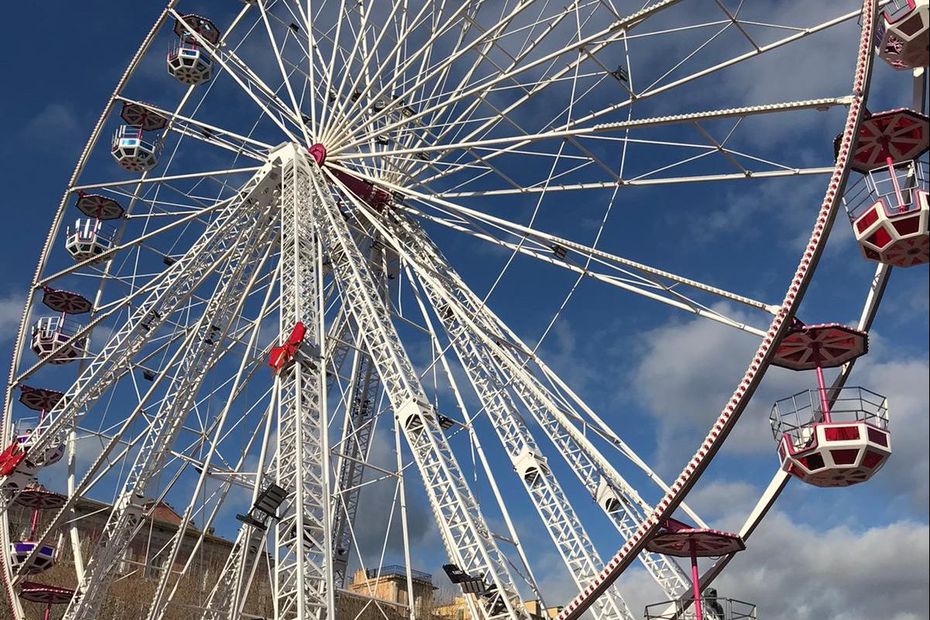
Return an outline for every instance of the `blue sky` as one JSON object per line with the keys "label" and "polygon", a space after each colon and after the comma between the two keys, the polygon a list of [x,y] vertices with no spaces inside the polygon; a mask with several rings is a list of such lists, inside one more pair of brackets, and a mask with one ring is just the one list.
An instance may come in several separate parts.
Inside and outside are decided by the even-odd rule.
{"label": "blue sky", "polygon": [[[764,618],[888,618],[907,620],[927,617],[928,513],[928,292],[926,267],[895,271],[872,333],[872,349],[850,381],[890,397],[895,455],[875,480],[852,489],[820,490],[793,482],[719,587],[734,598],[759,601]],[[27,29],[9,29],[1,44],[6,76],[0,107],[8,134],[0,148],[6,219],[0,250],[6,269],[0,288],[0,341],[7,352],[19,320],[19,309],[50,222],[84,142],[123,68],[160,9],[154,3],[135,5],[101,1],[43,3],[42,38]],[[541,349],[554,368],[663,475],[671,479],[689,457],[741,373],[755,344],[744,334],[636,299],[620,291],[584,283]],[[771,302],[779,301],[823,190],[823,176],[797,180],[723,183],[707,188],[688,185],[632,190],[608,221],[601,247],[667,268],[688,268],[687,274]],[[730,441],[689,500],[710,522],[736,529],[778,465],[766,420],[771,402],[807,386],[813,379],[773,368]],[[844,217],[840,214],[821,266],[800,313],[805,322],[855,322],[873,269],[859,254]],[[490,304],[527,342],[537,339],[575,278],[566,273],[519,258],[508,272]],[[809,81],[833,69],[848,76],[848,63],[827,59],[838,39],[848,54],[854,45],[849,29],[810,50],[809,64],[795,79],[772,84],[737,73],[727,82],[746,104],[832,94],[811,87]],[[770,144],[751,146],[768,153],[786,153],[821,164],[828,160],[841,114],[804,119],[803,128],[758,127]],[[539,228],[589,243],[603,214],[605,191],[546,200],[539,214]],[[486,290],[508,255],[431,226],[455,266],[480,293]],[[907,78],[877,63],[870,109],[907,106],[910,90]],[[572,595],[555,553],[541,546],[532,552],[553,603]],[[529,540],[545,537],[518,484],[506,483],[514,515]],[[605,559],[618,546],[613,533],[584,499],[577,505]],[[660,596],[641,570],[633,569],[622,587],[634,610]],[[425,518],[416,567],[436,572],[440,564],[438,535]],[[486,205],[489,211],[526,222],[532,202],[498,199]],[[178,94],[167,78],[147,99],[159,102]],[[693,103],[685,99],[658,102],[672,111]],[[553,464],[568,486],[569,474],[561,464]],[[529,166],[517,171],[531,178],[540,171]],[[503,456],[496,453],[495,466],[509,468]],[[643,149],[643,162],[661,160]],[[773,62],[790,63],[795,59],[788,53]],[[17,15],[13,19],[35,18],[34,10]],[[495,443],[488,428],[484,428],[485,444]],[[225,111],[235,121],[237,108]]]}

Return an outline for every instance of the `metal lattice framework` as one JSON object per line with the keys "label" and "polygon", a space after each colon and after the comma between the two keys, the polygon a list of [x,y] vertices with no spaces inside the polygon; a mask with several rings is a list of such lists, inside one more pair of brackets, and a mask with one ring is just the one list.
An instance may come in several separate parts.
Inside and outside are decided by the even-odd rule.
{"label": "metal lattice framework", "polygon": [[[531,618],[527,602],[567,603],[559,618],[633,619],[617,579],[637,558],[669,604],[649,617],[701,617],[693,598],[723,570],[733,554],[718,557],[702,575],[645,546],[675,516],[712,531],[685,500],[749,404],[815,273],[850,171],[847,161],[865,111],[881,3],[851,0],[814,11],[732,3],[505,0],[354,2],[343,0],[250,0],[203,16],[172,0],[156,20],[114,90],[75,168],[42,251],[14,348],[0,437],[0,548],[0,575],[11,618],[24,620],[41,598],[42,569],[62,580],[47,598],[70,620],[194,617],[215,620],[340,618],[349,601],[381,609],[376,592],[350,580],[399,562],[406,599],[392,608],[413,619],[428,615],[415,593],[414,561],[441,565],[472,619]],[[733,330],[757,347],[748,369],[692,460],[670,485],[649,466],[630,416],[583,385],[572,388],[553,340],[572,324],[596,339],[607,333],[628,362],[656,329],[679,316]],[[807,199],[827,188],[798,268],[782,243],[760,253],[751,231],[776,226],[786,195]],[[734,540],[750,537],[791,477],[780,469]],[[16,518],[37,484],[62,498],[36,514],[27,540]],[[869,282],[859,330],[869,331],[891,270],[881,264]],[[785,80],[785,69],[799,58],[830,80]],[[580,593],[571,601],[547,601],[546,579],[570,583]],[[24,431],[24,393],[39,417]],[[134,580],[146,584],[134,600],[119,589]],[[854,364],[848,361],[831,387],[843,388]],[[165,75],[147,70],[169,49]],[[32,328],[41,311],[60,313]],[[828,146],[838,130],[836,159]]]}

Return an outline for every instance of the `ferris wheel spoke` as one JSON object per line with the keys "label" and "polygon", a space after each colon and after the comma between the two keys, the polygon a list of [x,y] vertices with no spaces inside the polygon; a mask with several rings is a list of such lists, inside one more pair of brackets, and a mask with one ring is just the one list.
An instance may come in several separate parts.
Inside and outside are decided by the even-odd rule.
{"label": "ferris wheel spoke", "polygon": [[[637,94],[634,100],[641,101],[679,87],[693,81],[746,61],[841,24],[858,17],[862,11],[856,10],[804,29],[800,31],[763,46],[754,49],[748,52],[734,56],[724,61],[662,85],[654,84]],[[601,109],[573,120],[570,125],[580,125],[630,105],[633,101],[632,97],[624,101]]]}
{"label": "ferris wheel spoke", "polygon": [[[161,227],[143,234],[136,238],[121,242],[107,250],[103,251],[94,257],[83,260],[72,266],[46,276],[37,282],[37,286],[45,287],[69,275],[91,266],[101,260],[108,260],[128,250],[134,249],[167,232],[184,226],[196,221],[202,221],[203,216],[227,208],[232,199],[216,203],[213,207],[194,211],[184,215],[180,215],[178,219],[170,222]],[[150,284],[146,287],[139,287],[137,291],[133,294],[134,298],[142,292],[152,291],[153,284]],[[158,275],[165,277],[164,273]]]}
{"label": "ferris wheel spoke", "polygon": [[401,424],[425,483],[444,538],[448,552],[452,554],[461,570],[481,577],[487,584],[496,586],[492,594],[480,603],[486,610],[487,617],[526,617],[526,612],[514,587],[507,567],[461,474],[460,470],[409,359],[400,344],[396,333],[384,313],[377,310],[380,304],[373,296],[374,286],[369,272],[356,247],[352,244],[347,226],[332,201],[318,188],[321,181],[314,178],[325,221],[321,231],[328,245],[343,250],[333,255],[334,274],[340,282],[370,353],[374,358],[392,405],[401,419]]}
{"label": "ferris wheel spoke", "polygon": [[[329,97],[329,91],[335,88],[334,84],[337,56],[337,51],[341,54],[344,61],[347,56],[346,51],[341,45],[341,37],[344,20],[336,20],[335,25],[327,32],[318,34],[322,40],[330,40],[331,52],[327,61],[324,53],[320,52],[322,58],[320,62],[322,69],[322,86],[323,90],[321,99],[322,103],[319,120],[321,128],[328,126],[329,114],[331,113]],[[343,16],[346,12],[346,0],[339,0],[338,13]],[[344,63],[347,67],[349,63]]]}
{"label": "ferris wheel spoke", "polygon": [[[243,356],[231,389],[231,395],[214,423],[213,440],[209,442],[207,454],[194,467],[200,474],[191,497],[196,497],[204,486],[210,473],[212,462],[224,437],[235,430],[236,424],[227,430],[225,426],[226,420],[237,397],[259,366],[255,364],[256,359]],[[148,620],[155,620],[163,617],[181,582],[181,578],[188,570],[197,550],[203,541],[203,533],[209,531],[223,501],[220,500],[203,526],[199,537],[171,591],[166,594],[171,571],[164,572],[156,588],[155,594],[149,607]],[[183,514],[176,533],[170,542],[167,567],[174,566],[189,525],[194,516],[193,507],[192,503]],[[258,440],[262,425],[258,424],[249,436],[247,443],[241,451],[239,460],[232,469],[233,475],[229,477],[229,484],[225,485],[223,493],[225,497],[237,474],[241,476],[241,470],[254,442]],[[247,350],[254,350],[257,345],[257,339],[260,332],[261,320],[256,320],[252,326],[246,346]],[[258,317],[260,317],[271,311],[274,287],[269,285]],[[239,416],[240,421],[246,418],[251,411],[248,410]],[[271,400],[264,416],[271,416]],[[263,475],[257,470],[254,476],[255,482]],[[253,407],[257,406],[262,399],[258,399]],[[280,268],[274,271],[276,275],[280,273]]]}
{"label": "ferris wheel spoke", "polygon": [[[40,544],[47,540],[64,520],[70,516],[70,511],[77,499],[101,481],[109,473],[123,463],[123,459],[136,444],[144,437],[144,433],[139,434],[134,438],[125,438],[135,423],[142,418],[143,406],[154,393],[164,376],[156,378],[147,394],[126,418],[119,423],[119,427],[109,437],[96,432],[91,433],[103,439],[101,450],[67,501],[46,525],[45,530],[38,538]],[[113,450],[122,445],[122,452],[117,454],[116,458],[110,458]],[[172,363],[181,357],[181,348],[174,353]],[[111,511],[117,508],[111,505],[105,509]],[[188,335],[187,341],[192,340],[192,336]]]}
{"label": "ferris wheel spoke", "polygon": [[[545,597],[532,570],[532,566],[526,554],[526,549],[514,524],[508,505],[500,491],[494,472],[488,461],[479,436],[475,431],[475,421],[481,412],[471,413],[466,405],[455,374],[451,368],[447,353],[451,347],[442,345],[438,331],[434,326],[427,307],[429,302],[424,301],[425,293],[421,291],[421,287],[415,286],[413,290],[423,323],[429,335],[433,353],[433,360],[429,366],[434,367],[438,358],[445,378],[449,385],[464,423],[462,427],[468,429],[469,439],[478,454],[481,466],[502,516],[509,536],[508,542],[513,545],[520,559],[523,572],[521,576],[543,605]],[[405,263],[404,268],[410,282],[418,282],[411,270],[410,263]]]}
{"label": "ferris wheel spoke", "polygon": [[[533,241],[528,233],[523,236],[524,242],[509,242],[444,219],[418,213],[422,217],[477,238],[595,280],[723,324],[760,337],[764,336],[764,331],[744,322],[730,317],[715,309],[690,298],[675,289],[680,284],[729,301],[734,301],[768,313],[772,311],[770,305],[680,276],[570,242],[566,245],[546,239],[535,248],[526,244],[525,240]],[[580,259],[576,262],[563,255],[576,251]],[[598,272],[590,263],[609,269],[608,273]],[[663,283],[656,278],[668,280],[674,284]]]}
{"label": "ferris wheel spoke", "polygon": [[106,593],[110,575],[120,555],[144,523],[141,518],[143,507],[138,503],[152,479],[162,470],[168,450],[180,433],[185,411],[189,410],[208,370],[218,358],[218,345],[229,331],[245,300],[245,294],[254,283],[261,265],[269,256],[271,248],[260,241],[270,234],[260,218],[252,235],[242,238],[222,272],[215,293],[196,326],[191,332],[194,336],[160,406],[141,444],[128,478],[109,518],[101,539],[86,569],[82,583],[65,613],[65,618],[80,618],[86,615],[94,615]]}
{"label": "ferris wheel spoke", "polygon": [[[768,170],[712,174],[638,178],[625,180],[618,182],[604,181],[567,184],[556,184],[546,187],[531,187],[521,191],[506,189],[466,192],[452,192],[440,194],[444,198],[456,199],[481,196],[485,197],[527,194],[537,194],[605,189],[613,189],[618,187],[655,186],[682,184],[723,182],[795,177],[817,175],[829,175],[833,168],[825,166],[821,167],[786,168],[779,170]],[[682,165],[713,154],[712,151],[683,160],[673,165]]]}
{"label": "ferris wheel spoke", "polygon": [[[257,4],[276,63],[280,73],[280,77],[285,87],[291,106],[291,112],[295,118],[300,119],[302,115],[290,81],[289,73],[285,68],[282,58],[282,51],[274,35],[264,1],[259,1]],[[305,143],[309,145],[311,141],[307,126],[304,122],[300,122],[299,126],[303,136]]]}
{"label": "ferris wheel spoke", "polygon": [[[245,519],[216,582],[216,586],[210,589],[204,607],[205,619],[220,620],[239,614],[248,595],[258,563],[258,557],[265,555],[268,562],[268,576],[272,574],[269,555],[258,553],[265,547],[268,528],[254,525],[247,519]],[[262,437],[256,471],[265,472],[271,443],[275,413],[275,406],[278,396],[278,384],[272,385],[272,395],[264,417],[265,422]],[[251,490],[251,501],[255,502],[265,484],[265,478],[271,478],[267,473],[263,475],[256,475]],[[179,581],[174,587],[169,598],[173,596],[178,586]]]}
{"label": "ferris wheel spoke", "polygon": [[[235,152],[240,152],[244,155],[253,159],[265,161],[264,155],[272,149],[272,145],[260,141],[248,136],[244,136],[228,130],[181,114],[177,111],[173,112],[157,107],[151,104],[119,96],[116,101],[129,105],[137,106],[170,120],[168,129],[197,140]],[[251,150],[246,147],[253,147],[259,150]]]}
{"label": "ferris wheel spoke", "polygon": [[[421,94],[412,93],[408,96],[400,95],[403,101],[410,101],[419,106],[423,106],[434,100],[444,89],[451,74],[453,65],[445,62],[437,71],[430,68],[430,64],[432,60],[432,49],[421,58],[419,69],[413,75],[422,75],[431,71],[434,84],[430,92],[426,94],[426,83],[417,89]],[[464,16],[463,23],[452,49],[453,53],[457,52],[462,46],[471,30],[476,28],[476,20],[466,12]],[[460,84],[467,83],[479,66],[481,62],[470,65],[464,76],[459,80]],[[436,36],[438,27],[444,22],[436,14],[430,27],[431,36]],[[407,80],[396,86],[402,91],[407,88]],[[407,115],[415,109],[409,106],[405,108]],[[427,129],[438,121],[434,118],[429,123]],[[400,73],[399,61],[395,67],[395,73]],[[421,119],[413,123],[418,126],[424,125]],[[417,140],[415,134],[410,134],[414,142],[422,142]],[[473,14],[477,13],[479,6],[475,6]],[[483,47],[487,47],[489,43],[485,42]],[[506,7],[502,7],[502,11],[506,11]],[[455,108],[454,103],[450,111]],[[483,55],[478,56],[483,60]],[[399,35],[398,40],[403,38]]]}
{"label": "ferris wheel spoke", "polygon": [[[709,136],[709,145],[690,143],[670,143],[666,141],[643,140],[626,137],[614,137],[591,134],[569,138],[584,154],[591,151],[580,147],[580,139],[586,139],[614,141],[625,148],[630,145],[660,146],[678,150],[685,148],[700,151],[697,155],[686,157],[660,167],[624,178],[612,171],[607,176],[613,180],[565,185],[553,184],[548,179],[544,190],[538,185],[525,188],[529,192],[583,190],[587,189],[671,183],[723,180],[773,177],[825,173],[829,168],[800,168],[758,157],[726,147]],[[659,174],[688,164],[718,153],[737,169],[739,173],[705,174],[694,176],[663,177]],[[500,157],[505,151],[509,154],[518,154],[524,141],[520,140],[517,144],[489,153],[485,158]],[[457,172],[452,166],[421,182],[425,185]],[[762,164],[768,169],[753,170],[746,167],[737,158]],[[476,194],[457,191],[453,189],[441,192],[446,197],[460,197]],[[511,191],[490,189],[484,195],[506,194]],[[707,133],[700,127],[701,136]],[[554,178],[566,176],[564,172]],[[603,170],[606,166],[600,162],[600,166]],[[701,127],[695,120],[694,125]]]}
{"label": "ferris wheel spoke", "polygon": [[[62,434],[80,414],[83,407],[88,406],[110,387],[115,379],[131,362],[132,356],[144,346],[149,333],[159,327],[171,312],[182,305],[193,292],[217,267],[219,262],[236,249],[223,246],[251,228],[259,215],[243,202],[223,212],[183,258],[172,266],[157,287],[134,311],[130,318],[82,373],[63,399],[45,417],[35,445],[45,451],[60,442]],[[246,198],[259,187],[263,177],[258,175],[241,197]]]}
{"label": "ferris wheel spoke", "polygon": [[[727,317],[716,310],[693,301],[673,289],[678,286],[687,286],[697,291],[771,313],[771,306],[742,295],[737,295],[676,274],[604,252],[593,248],[451,203],[439,198],[400,187],[393,188],[434,208],[465,218],[458,221],[442,217],[433,217],[420,210],[413,210],[419,215],[456,230],[584,275],[600,281],[695,314],[759,336],[765,335],[762,331],[743,322]],[[566,261],[569,251],[576,252],[588,262],[592,261],[614,270],[614,274],[604,274],[591,271],[589,266],[576,265]],[[462,224],[472,218],[504,231],[517,241],[506,241],[486,232],[474,230],[471,225]],[[525,245],[526,238],[536,241],[538,250]],[[673,284],[662,284],[657,278],[668,280]],[[564,253],[565,258],[557,257],[555,252]],[[658,294],[657,290],[666,292],[668,296]]]}
{"label": "ferris wheel spoke", "polygon": [[[240,88],[274,124],[278,126],[289,139],[296,142],[298,139],[284,122],[286,120],[290,121],[292,127],[301,126],[300,117],[295,118],[293,110],[278,97],[275,90],[266,85],[232,50],[225,50],[212,44],[192,28],[174,8],[169,8],[171,15],[183,25],[187,35],[197,42],[203,48],[210,51],[211,55]],[[273,107],[274,111],[269,106]]]}
{"label": "ferris wheel spoke", "polygon": [[[519,15],[531,3],[521,0],[514,9],[493,28],[483,33],[467,44],[457,48],[429,71],[417,76],[412,85],[404,84],[404,90],[397,95],[397,100],[403,101],[412,100],[417,90],[424,86],[433,73],[444,71],[455,62],[483,44]],[[422,119],[425,123],[429,116],[437,112],[445,106],[454,104],[458,99],[453,96],[447,100],[433,106],[421,106],[420,110],[412,109],[412,114],[405,115],[402,121],[388,121],[381,130],[385,132],[393,131],[405,124],[418,122]],[[431,42],[437,39],[452,28],[462,16],[468,7],[468,3],[461,3],[442,28],[431,33]],[[426,52],[431,46],[427,44],[406,58],[402,71],[407,71],[414,61],[425,56]],[[373,115],[372,122],[387,119],[388,108]],[[365,140],[360,140],[343,145],[342,150],[349,150],[361,146]],[[375,96],[384,96],[383,89]]]}
{"label": "ferris wheel spoke", "polygon": [[166,183],[174,181],[207,178],[220,177],[231,175],[247,174],[251,175],[260,170],[262,166],[248,166],[246,167],[225,169],[200,172],[176,174],[160,176],[150,176],[143,179],[129,179],[113,181],[108,181],[74,186],[71,191],[75,193],[114,188],[130,185],[142,185]]}
{"label": "ferris wheel spoke", "polygon": [[[475,373],[466,359],[462,358],[461,348],[455,345],[454,338],[479,337],[482,342],[472,341],[470,351],[486,350],[483,368],[496,368],[503,383],[500,389],[513,388],[521,401],[560,452],[565,457],[590,495],[613,521],[623,536],[628,538],[638,525],[649,507],[580,431],[575,427],[545,388],[529,374],[527,364],[513,358],[512,353],[501,345],[501,341],[507,338],[487,309],[464,285],[451,267],[425,238],[422,230],[397,218],[389,227],[396,248],[411,248],[410,263],[418,273],[419,282],[431,299],[436,314],[443,322],[468,374]],[[674,561],[647,553],[644,562],[660,583],[675,595],[686,586],[687,580]],[[523,438],[516,446],[531,446],[529,456],[521,452],[514,465],[525,479],[527,473],[519,468],[536,458],[534,485],[548,468],[532,441]],[[478,380],[472,375],[471,380],[479,395],[489,379]],[[506,427],[506,423],[492,416],[492,425]],[[484,410],[490,412],[493,406],[484,398]],[[553,514],[543,518],[553,524]],[[455,324],[463,326],[456,331]]]}
{"label": "ferris wheel spoke", "polygon": [[[524,424],[514,402],[505,387],[508,378],[499,376],[493,371],[494,365],[493,358],[474,340],[464,322],[461,308],[450,303],[451,299],[441,293],[442,287],[431,286],[433,278],[421,276],[421,281],[446,332],[471,384],[474,388],[493,427],[497,430],[499,439],[517,471],[543,523],[577,586],[583,590],[593,580],[601,561],[581,522],[570,505],[560,484],[546,464],[546,457]],[[611,592],[598,602],[598,616],[604,618],[633,618],[618,592]]]}
{"label": "ferris wheel spoke", "polygon": [[[567,130],[556,130],[535,134],[515,134],[456,144],[422,144],[416,147],[390,149],[381,153],[396,158],[437,154],[429,163],[441,169],[434,175],[415,181],[422,186],[433,184],[440,179],[471,169],[482,170],[482,166],[474,161],[458,163],[445,162],[442,158],[445,154],[460,150],[462,154],[483,151],[483,162],[506,155],[520,154],[522,147],[535,144],[545,150],[547,144],[558,144],[568,137],[576,139],[573,144],[581,154],[566,156],[593,161],[589,150],[581,146],[581,140],[602,140],[615,141],[618,145],[633,144],[657,144],[651,140],[639,140],[623,135],[633,128],[638,130],[680,124],[693,125],[702,121],[732,119],[736,121],[761,115],[815,110],[822,111],[832,107],[849,105],[849,97],[838,97],[718,110],[617,122]],[[817,174],[827,168],[796,168],[725,148],[725,155],[728,159],[737,155],[774,169],[754,171],[743,168],[740,172],[747,178],[763,176],[782,176],[792,174]],[[627,179],[618,179],[612,169],[606,168],[614,182],[594,182],[565,186],[574,189],[585,189],[623,185],[651,184],[685,182],[689,177],[675,177],[648,179],[648,173]],[[332,156],[334,161],[350,162],[357,157],[371,156],[364,152],[357,155],[348,154]],[[720,151],[716,146],[695,144],[693,148],[700,149],[707,153]],[[456,192],[448,189],[442,193],[449,198],[477,194]],[[722,175],[719,180],[737,179],[739,175]],[[554,156],[551,151],[539,150],[540,156]],[[526,191],[542,191],[530,186]],[[705,174],[707,180],[713,180],[714,176]],[[605,169],[605,164],[599,163],[600,168]]]}
{"label": "ferris wheel spoke", "polygon": [[[364,45],[359,45],[351,50],[348,62],[348,67],[358,56],[359,70],[350,84],[346,71],[333,93],[333,106],[329,132],[323,134],[322,140],[327,143],[332,142],[334,152],[341,148],[341,134],[346,132],[351,121],[349,113],[361,118],[367,118],[371,110],[370,124],[378,123],[384,114],[396,108],[405,95],[392,92],[397,84],[385,83],[379,88],[376,84],[390,64],[382,63],[366,78],[377,43],[388,34],[392,19],[388,19],[377,36],[370,54],[363,57],[355,52],[360,51],[365,54]],[[399,68],[395,64],[395,72],[403,73],[411,69],[416,60],[428,56],[430,45],[426,44],[412,54],[407,54]],[[457,24],[458,15],[467,8],[468,2],[463,2],[438,32],[434,30],[431,34],[432,41],[451,29]],[[430,3],[425,3],[410,21],[407,30],[412,32],[428,19]],[[387,57],[398,57],[404,38],[399,38],[386,53]],[[367,24],[368,12],[374,8],[373,3],[363,15],[362,28]],[[400,5],[395,2],[391,12],[392,18]],[[362,35],[361,42],[366,45],[367,35]],[[376,106],[384,106],[381,112],[374,111]]]}
{"label": "ferris wheel spoke", "polygon": [[[544,54],[520,66],[514,66],[508,70],[500,72],[481,84],[461,89],[450,95],[440,104],[424,107],[411,117],[408,122],[434,113],[439,109],[463,100],[475,97],[481,98],[485,93],[503,83],[513,80],[517,76],[554,62],[564,55],[573,53],[577,50],[596,42],[599,50],[613,41],[614,36],[642,22],[649,17],[676,4],[680,0],[661,0],[642,10],[612,24],[607,28],[578,40],[569,45]],[[568,63],[545,80],[539,82],[527,93],[503,109],[503,114],[508,114],[523,104],[549,84],[573,70],[582,62],[583,57]],[[493,123],[486,123],[471,131],[464,139],[469,140],[492,127]],[[386,130],[395,130],[400,123],[387,124]],[[359,142],[349,144],[347,148],[360,146]],[[489,35],[494,36],[497,31],[489,30]]]}
{"label": "ferris wheel spoke", "polygon": [[[344,110],[348,101],[358,92],[359,82],[363,77],[364,60],[361,55],[364,51],[361,44],[367,37],[367,27],[368,17],[375,7],[374,3],[370,3],[363,10],[361,5],[349,9],[343,4],[340,8],[347,17],[339,22],[348,26],[352,37],[356,44],[349,49],[349,53],[344,63],[345,67],[351,70],[344,70],[337,86],[329,85],[325,100],[331,104],[331,119],[328,124],[335,132],[344,128],[340,125],[345,124],[344,115]],[[360,10],[361,20],[357,31],[351,18],[356,9]],[[335,48],[339,47],[339,39],[333,39],[334,54],[330,57],[332,63],[335,59]],[[320,138],[327,143],[331,141],[331,136],[325,133]],[[329,66],[328,73],[332,76],[335,72],[335,67]],[[349,84],[350,73],[355,73],[355,76]],[[359,69],[353,72],[356,62],[360,65]]]}
{"label": "ferris wheel spoke", "polygon": [[[190,329],[177,329],[169,341],[150,353],[147,357],[153,356],[166,347],[183,339],[186,344],[179,347],[172,357],[153,378],[153,384],[146,395],[137,395],[138,405],[127,418],[114,421],[109,428],[104,426],[107,422],[106,415],[100,418],[97,429],[87,429],[77,426],[90,436],[96,436],[109,442],[109,446],[102,451],[102,458],[89,468],[82,482],[77,486],[79,494],[94,487],[108,475],[129,449],[144,438],[144,433],[130,440],[124,438],[138,418],[147,422],[146,428],[152,425],[155,419],[145,413],[144,407],[148,405],[160,407],[165,403],[165,397],[152,401],[154,395],[160,384],[173,368],[178,368],[177,363],[191,343]],[[235,337],[230,336],[219,355],[221,358],[229,354],[237,343]],[[113,448],[119,445],[125,446],[123,454],[111,459],[108,456]],[[47,528],[48,532],[54,531],[55,519]],[[196,429],[189,429],[195,435],[199,435],[200,431]],[[199,403],[195,402],[192,408],[196,409]],[[105,459],[110,464],[102,466]],[[63,511],[59,516],[67,513]]]}
{"label": "ferris wheel spoke", "polygon": [[333,516],[333,526],[334,587],[345,587],[349,555],[357,548],[353,530],[358,510],[362,482],[380,412],[375,407],[381,393],[380,381],[370,356],[361,350],[362,340],[357,336],[349,382],[342,399],[345,409],[341,438],[334,446],[338,453],[335,463],[336,472],[334,493],[337,507]]}
{"label": "ferris wheel spoke", "polygon": [[[533,30],[528,33],[521,48],[516,55],[511,54],[495,39],[491,39],[479,54],[480,59],[452,92],[456,92],[468,85],[474,71],[485,61],[491,64],[497,73],[511,71],[538,46],[544,42],[547,35],[557,27],[564,18],[577,14],[580,8],[577,0],[571,6],[567,6],[557,15],[547,20],[547,27],[536,38],[532,39]],[[459,142],[459,136],[469,123],[478,122],[472,116],[480,104],[491,107],[494,112],[493,116],[480,125],[484,132],[489,132],[504,120],[519,129],[509,115],[509,110],[504,111],[494,106],[491,102],[490,96],[493,92],[502,90],[496,86],[489,86],[487,91],[476,96],[471,103],[455,118],[452,111],[457,104],[453,104],[446,116],[450,119],[446,124],[446,129],[435,142],[441,142],[453,129],[457,128],[455,136],[450,136],[452,142]],[[491,50],[500,50],[510,60],[510,64],[505,68],[488,59]],[[528,93],[528,86],[519,82],[515,77],[510,77],[514,87]],[[453,93],[438,94],[434,91],[433,95],[439,100],[444,100]],[[545,81],[544,75],[537,83]],[[542,22],[537,21],[533,28]]]}
{"label": "ferris wheel spoke", "polygon": [[[294,109],[305,125],[309,125],[312,134],[319,133],[315,128],[320,126],[321,122],[318,118],[321,112],[315,101],[326,102],[327,98],[326,86],[333,78],[322,75],[317,79],[318,68],[327,66],[320,43],[327,40],[329,33],[321,31],[303,17],[303,10],[299,18],[288,3],[288,15],[295,21],[287,22],[287,18],[270,11],[266,11],[267,18],[276,22],[280,27],[285,28],[285,37],[280,56],[282,63],[289,67],[288,78],[295,74],[302,78],[301,97]],[[296,59],[284,54],[283,49],[288,41],[294,41],[299,50]],[[301,112],[305,107],[304,95],[309,94],[309,116]],[[306,35],[306,42],[300,34],[302,29],[296,22],[304,24]],[[303,59],[307,61],[307,67],[302,66]],[[340,50],[343,54],[345,59],[345,50]]]}
{"label": "ferris wheel spoke", "polygon": [[[812,31],[816,31],[844,21],[850,18],[853,14],[847,15],[817,27]],[[592,114],[569,122],[566,127],[576,126],[601,114]],[[662,91],[655,90],[653,91],[647,91],[636,96],[636,100],[640,100],[653,94],[657,94]],[[691,79],[705,75],[707,72],[700,72],[688,78],[684,78],[675,83],[678,85],[682,84]],[[768,46],[759,52],[777,47],[793,40],[790,36],[788,39]],[[631,103],[632,98],[624,103],[615,105],[610,108],[611,112]],[[720,66],[719,69],[734,63],[730,62]],[[682,179],[671,179],[670,182],[680,182]],[[499,152],[492,156],[498,156],[503,153]],[[745,56],[740,59],[745,60],[749,56]],[[442,147],[436,147],[436,150],[442,150]],[[810,29],[805,31],[805,34],[809,34]],[[521,140],[517,145],[520,146],[523,144]],[[446,170],[442,175],[449,174]],[[473,132],[469,135],[473,135],[477,132]],[[763,172],[758,172],[757,174],[763,174]],[[845,102],[848,103],[848,96]],[[501,141],[506,141],[506,138]],[[573,135],[571,133],[567,135]]]}

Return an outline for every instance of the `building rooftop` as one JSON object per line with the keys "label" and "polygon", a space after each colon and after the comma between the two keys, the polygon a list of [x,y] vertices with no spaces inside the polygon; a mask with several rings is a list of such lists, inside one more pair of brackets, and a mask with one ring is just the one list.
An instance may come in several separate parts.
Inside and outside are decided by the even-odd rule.
{"label": "building rooftop", "polygon": [[[380,577],[397,577],[406,578],[408,568],[402,565],[386,565],[379,568],[375,568],[366,570],[366,577],[369,579]],[[418,570],[409,569],[413,580],[432,583],[432,575]]]}

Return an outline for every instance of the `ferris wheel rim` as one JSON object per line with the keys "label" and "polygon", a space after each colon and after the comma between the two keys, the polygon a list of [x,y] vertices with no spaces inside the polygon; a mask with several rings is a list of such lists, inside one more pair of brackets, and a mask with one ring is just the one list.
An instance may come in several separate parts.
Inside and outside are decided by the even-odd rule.
{"label": "ferris wheel rim", "polygon": [[849,154],[861,123],[865,115],[865,103],[871,82],[872,64],[874,58],[873,31],[880,16],[878,12],[878,0],[863,0],[862,10],[863,16],[858,55],[853,81],[854,100],[851,102],[835,167],[823,201],[814,223],[809,240],[777,314],[773,318],[768,331],[729,401],[692,458],[672,484],[670,492],[657,504],[653,512],[641,526],[634,537],[628,540],[614,556],[599,577],[598,584],[590,593],[584,591],[571,601],[559,615],[559,620],[573,620],[587,609],[589,597],[594,596],[602,583],[610,583],[623,571],[615,572],[618,566],[628,565],[637,552],[644,547],[650,535],[655,532],[694,486],[728,436],[771,364],[775,353],[775,343],[786,333],[810,283],[829,236],[851,168]]}
{"label": "ferris wheel rim", "polygon": [[[67,202],[73,190],[72,187],[80,173],[80,170],[83,166],[93,145],[100,138],[100,129],[104,120],[107,116],[112,107],[119,98],[115,92],[107,105],[89,141],[76,166],[75,171],[69,184],[69,188],[66,190],[58,211],[55,217],[56,226],[60,226],[61,221],[63,221],[63,214],[67,206]],[[17,337],[16,351],[14,351],[14,360],[22,355],[22,350],[25,344],[26,322],[27,316],[24,314]],[[50,233],[40,258],[40,265],[51,250],[51,241],[55,234]],[[761,370],[756,373],[763,376],[768,364],[764,364]],[[27,302],[26,308],[28,308],[35,289],[30,289],[30,298]],[[39,281],[39,274],[42,268],[37,268],[36,275],[33,282]],[[144,55],[144,51],[141,46],[136,56]],[[800,300],[803,296],[803,292],[797,296],[797,304]],[[169,8],[178,3],[176,2],[169,2]],[[8,399],[10,398],[9,394],[13,388],[11,386],[8,390]],[[167,8],[166,11],[160,19],[164,19],[167,12]],[[123,81],[128,78],[128,75],[124,75]],[[863,90],[867,92],[867,83]],[[813,273],[814,269],[812,267],[809,272]],[[781,312],[784,313],[784,302]],[[155,27],[152,32],[156,31],[159,28]],[[844,175],[848,172],[844,169]],[[119,85],[116,90],[119,91]],[[816,267],[816,260],[814,264]],[[861,97],[864,97],[864,93]]]}

